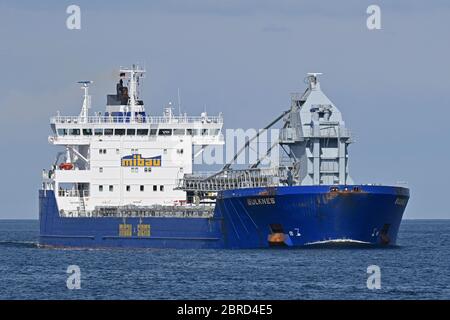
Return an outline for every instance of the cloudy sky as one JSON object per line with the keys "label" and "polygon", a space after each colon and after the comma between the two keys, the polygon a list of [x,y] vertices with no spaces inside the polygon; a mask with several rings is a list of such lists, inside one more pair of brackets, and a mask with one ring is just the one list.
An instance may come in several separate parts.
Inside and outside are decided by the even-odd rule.
{"label": "cloudy sky", "polygon": [[[50,166],[57,149],[49,145],[46,138],[50,133],[48,118],[58,110],[67,115],[78,115],[82,93],[76,81],[83,79],[93,80],[93,106],[96,111],[104,111],[106,93],[113,92],[117,67],[138,62],[146,65],[148,73],[143,90],[147,109],[153,114],[161,114],[163,106],[170,100],[177,101],[177,87],[182,91],[183,111],[197,115],[206,107],[209,113],[223,112],[227,128],[260,128],[290,105],[289,92],[304,91],[304,76],[309,71],[323,72],[322,89],[343,112],[347,125],[356,134],[356,143],[350,148],[351,174],[357,183],[394,183],[405,180],[411,189],[411,198],[405,218],[450,218],[448,193],[450,180],[450,97],[450,1],[355,1],[243,0],[213,1],[199,0],[123,1],[113,4],[106,1],[2,1],[0,5],[0,67],[0,105],[2,114],[0,118],[2,182],[0,188],[2,204],[0,218],[38,218],[38,191],[41,181],[41,170]],[[67,30],[66,25],[66,7],[74,3],[81,7],[81,30]],[[381,30],[368,30],[366,9],[372,3],[381,7]]]}

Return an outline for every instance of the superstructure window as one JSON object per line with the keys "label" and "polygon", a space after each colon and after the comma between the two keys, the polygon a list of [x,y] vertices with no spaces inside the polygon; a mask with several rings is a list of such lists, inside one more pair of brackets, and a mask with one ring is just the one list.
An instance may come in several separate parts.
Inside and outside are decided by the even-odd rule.
{"label": "superstructure window", "polygon": [[156,135],[157,133],[157,129],[150,129],[150,135]]}
{"label": "superstructure window", "polygon": [[125,134],[130,135],[135,135],[136,133],[136,129],[127,129],[127,133]]}
{"label": "superstructure window", "polygon": [[106,152],[106,149],[99,149],[99,154],[106,154],[107,150]]}
{"label": "superstructure window", "polygon": [[69,135],[80,135],[80,129],[69,129]]}
{"label": "superstructure window", "polygon": [[208,129],[201,129],[201,135],[203,136],[208,135]]}
{"label": "superstructure window", "polygon": [[140,185],[140,191],[143,192],[144,190],[144,185]]}
{"label": "superstructure window", "polygon": [[112,192],[113,192],[114,188],[113,185],[109,185],[109,191]]}
{"label": "superstructure window", "polygon": [[131,188],[130,185],[127,185],[126,187],[126,191],[129,192],[130,192]]}
{"label": "superstructure window", "polygon": [[185,135],[185,129],[174,129],[173,134],[176,135]]}
{"label": "superstructure window", "polygon": [[153,191],[157,192],[155,191],[157,191],[157,186],[155,185],[153,185]]}
{"label": "superstructure window", "polygon": [[103,185],[99,185],[99,192],[103,192]]}
{"label": "superstructure window", "polygon": [[160,185],[160,191],[164,191],[164,185]]}
{"label": "superstructure window", "polygon": [[92,129],[83,129],[82,131],[83,135],[89,136],[92,135]]}
{"label": "superstructure window", "polygon": [[198,129],[187,129],[187,135],[192,135],[190,136],[198,135]]}
{"label": "superstructure window", "polygon": [[103,167],[99,167],[99,172],[102,173],[103,171]]}
{"label": "superstructure window", "polygon": [[98,136],[99,135],[103,135],[103,129],[94,129],[94,135]]}
{"label": "superstructure window", "polygon": [[67,129],[58,129],[57,132],[59,136],[62,136],[67,135]]}
{"label": "superstructure window", "polygon": [[219,134],[220,130],[221,129],[210,129],[210,135],[213,135],[214,136]]}
{"label": "superstructure window", "polygon": [[148,129],[137,129],[137,135],[145,136],[148,135]]}
{"label": "superstructure window", "polygon": [[159,131],[159,135],[162,136],[167,136],[172,135],[172,129],[160,129]]}
{"label": "superstructure window", "polygon": [[125,135],[125,129],[115,129],[115,135],[119,135],[120,136]]}
{"label": "superstructure window", "polygon": [[111,129],[104,129],[104,135],[113,135],[113,131],[115,130]]}
{"label": "superstructure window", "polygon": [[144,172],[151,172],[152,170],[152,168],[150,167],[145,167],[144,170]]}

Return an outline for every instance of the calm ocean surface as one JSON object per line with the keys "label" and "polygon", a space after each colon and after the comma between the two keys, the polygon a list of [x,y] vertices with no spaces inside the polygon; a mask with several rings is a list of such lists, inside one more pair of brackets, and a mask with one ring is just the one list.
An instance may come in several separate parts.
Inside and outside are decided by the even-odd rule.
{"label": "calm ocean surface", "polygon": [[[0,299],[450,299],[450,220],[403,220],[399,235],[398,247],[387,249],[339,248],[324,248],[285,250],[205,250],[103,249],[99,250],[79,249],[43,249],[37,247],[38,235],[38,221],[0,220]],[[81,270],[81,290],[69,290],[66,286],[67,275],[66,270],[69,265],[78,265]],[[374,264],[381,268],[381,290],[367,290],[367,267]]]}

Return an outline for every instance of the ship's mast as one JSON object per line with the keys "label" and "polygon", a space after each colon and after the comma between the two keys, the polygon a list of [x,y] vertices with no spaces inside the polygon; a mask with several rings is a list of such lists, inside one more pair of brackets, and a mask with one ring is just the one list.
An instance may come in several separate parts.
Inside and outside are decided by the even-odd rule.
{"label": "ship's mast", "polygon": [[144,106],[138,103],[139,96],[138,87],[140,83],[140,79],[143,78],[146,71],[133,63],[132,68],[120,68],[120,74],[128,74],[129,79],[128,82],[128,88],[129,92],[128,93],[129,97],[128,106],[126,111],[131,113],[131,119],[134,120],[136,112],[144,112]]}
{"label": "ship's mast", "polygon": [[88,118],[88,113],[91,106],[91,97],[88,93],[89,89],[89,85],[93,83],[93,81],[79,81],[77,82],[83,86],[80,88],[84,90],[83,102],[82,107],[80,114],[81,121],[82,123],[86,123]]}

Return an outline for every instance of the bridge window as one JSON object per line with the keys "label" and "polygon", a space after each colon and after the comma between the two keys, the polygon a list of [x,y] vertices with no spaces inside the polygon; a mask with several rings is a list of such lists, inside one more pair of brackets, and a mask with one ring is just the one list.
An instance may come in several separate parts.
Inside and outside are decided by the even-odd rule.
{"label": "bridge window", "polygon": [[103,185],[99,185],[99,192],[103,192]]}
{"label": "bridge window", "polygon": [[144,190],[144,185],[140,185],[140,191],[143,192]]}
{"label": "bridge window", "polygon": [[58,129],[57,131],[59,136],[62,136],[67,135],[67,129]]}
{"label": "bridge window", "polygon": [[83,134],[84,135],[88,136],[92,135],[92,129],[84,129],[82,130]]}
{"label": "bridge window", "polygon": [[104,129],[104,135],[113,135],[113,129],[111,129],[107,128],[109,129]]}
{"label": "bridge window", "polygon": [[69,129],[69,135],[80,135],[80,129]]}
{"label": "bridge window", "polygon": [[148,135],[148,129],[137,129],[137,135],[145,136]]}
{"label": "bridge window", "polygon": [[103,135],[103,129],[94,129],[94,135],[95,135],[99,136],[97,135]]}
{"label": "bridge window", "polygon": [[198,129],[187,129],[187,135],[192,135],[190,136],[198,135]]}
{"label": "bridge window", "polygon": [[153,185],[153,191],[155,191],[156,193],[157,189],[157,185]]}
{"label": "bridge window", "polygon": [[221,129],[210,129],[210,135],[213,135],[214,136],[219,134],[220,130]]}
{"label": "bridge window", "polygon": [[99,167],[99,172],[102,173],[103,171],[103,167]]}
{"label": "bridge window", "polygon": [[208,135],[208,129],[201,129],[201,135],[203,136]]}
{"label": "bridge window", "polygon": [[127,135],[135,135],[136,133],[136,129],[127,129]]}
{"label": "bridge window", "polygon": [[174,129],[173,134],[176,135],[185,135],[185,129]]}
{"label": "bridge window", "polygon": [[157,133],[157,129],[150,129],[150,135],[156,135]]}
{"label": "bridge window", "polygon": [[130,192],[131,188],[130,185],[127,185],[126,187],[126,191],[129,192]]}
{"label": "bridge window", "polygon": [[125,135],[125,129],[115,129],[115,135],[119,135],[120,136]]}
{"label": "bridge window", "polygon": [[113,185],[109,185],[109,191],[112,192],[113,192],[114,188]]}
{"label": "bridge window", "polygon": [[167,136],[172,135],[172,129],[160,129],[159,131],[159,135],[162,136]]}
{"label": "bridge window", "polygon": [[164,185],[160,185],[160,191],[164,191]]}

